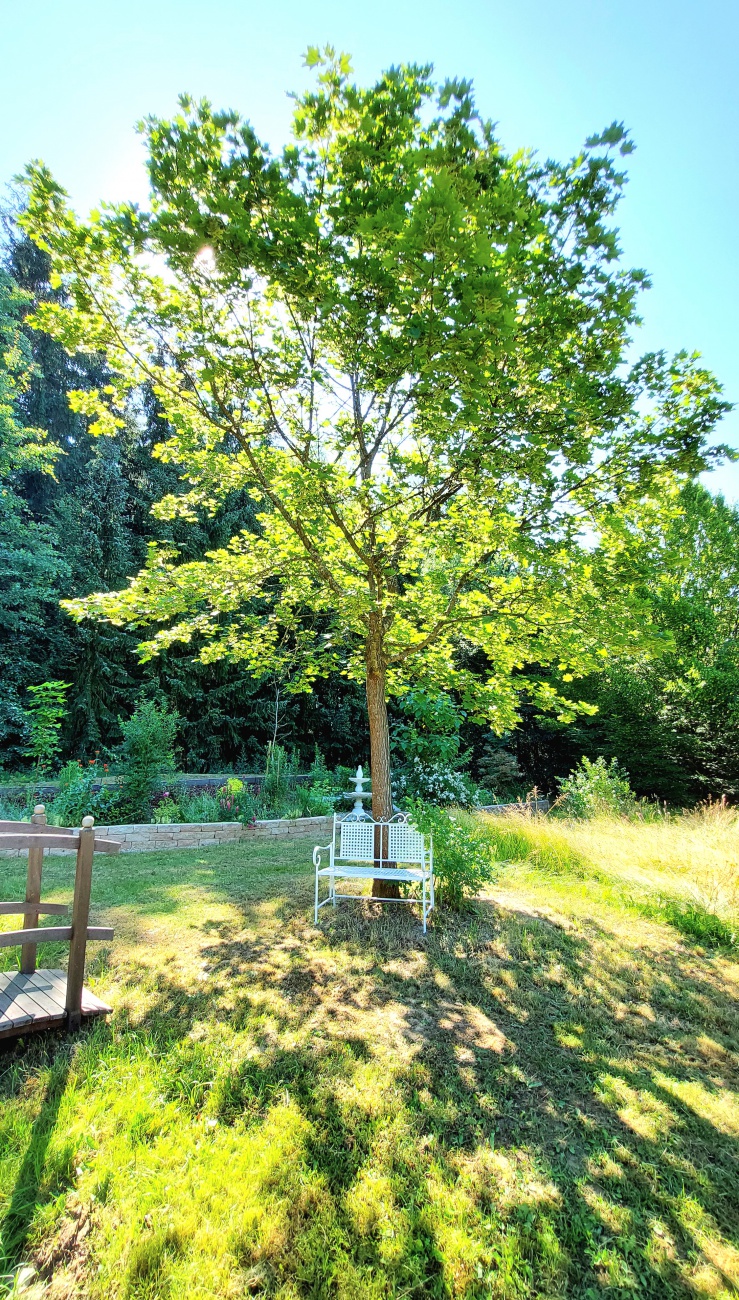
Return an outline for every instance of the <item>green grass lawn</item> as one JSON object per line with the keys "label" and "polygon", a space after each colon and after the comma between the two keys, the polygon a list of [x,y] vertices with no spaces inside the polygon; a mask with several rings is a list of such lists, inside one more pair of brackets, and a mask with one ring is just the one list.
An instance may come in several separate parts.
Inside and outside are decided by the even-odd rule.
{"label": "green grass lawn", "polygon": [[[58,1298],[325,1297],[729,1297],[739,1288],[739,966],[728,949],[703,949],[644,905],[711,875],[697,831],[691,849],[687,825],[667,852],[664,827],[622,828],[529,828],[518,846],[520,857],[464,917],[441,912],[425,938],[411,910],[345,904],[312,926],[310,842],[290,839],[225,848],[95,859],[94,919],[115,924],[115,942],[91,947],[88,983],[115,1011],[73,1040],[51,1034],[0,1045],[0,1238],[6,1271],[24,1261],[37,1270],[25,1294]],[[74,862],[56,857],[46,861],[44,898],[68,899]],[[14,859],[0,864],[3,898],[21,896],[25,866]],[[730,875],[737,829],[719,846],[713,867]],[[41,948],[41,965],[63,965],[65,948]]]}

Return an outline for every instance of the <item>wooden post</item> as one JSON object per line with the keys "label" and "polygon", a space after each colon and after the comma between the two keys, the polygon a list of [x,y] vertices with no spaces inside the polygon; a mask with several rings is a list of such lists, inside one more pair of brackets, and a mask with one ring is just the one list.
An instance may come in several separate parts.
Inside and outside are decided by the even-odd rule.
{"label": "wooden post", "polygon": [[67,1027],[71,1030],[79,1029],[81,1022],[81,1012],[91,888],[91,881],[94,846],[94,818],[87,815],[82,821],[79,847],[77,853],[75,882],[72,915],[72,932],[68,965],[66,999]]}
{"label": "wooden post", "polygon": [[[40,902],[41,892],[43,857],[44,848],[33,845],[28,849],[28,863],[25,902],[36,903]],[[37,943],[22,944],[20,969],[22,974],[32,974],[36,971]],[[40,804],[35,807],[31,822],[37,825],[46,825],[45,806]],[[39,922],[37,912],[25,912],[23,922],[23,929],[37,928]]]}

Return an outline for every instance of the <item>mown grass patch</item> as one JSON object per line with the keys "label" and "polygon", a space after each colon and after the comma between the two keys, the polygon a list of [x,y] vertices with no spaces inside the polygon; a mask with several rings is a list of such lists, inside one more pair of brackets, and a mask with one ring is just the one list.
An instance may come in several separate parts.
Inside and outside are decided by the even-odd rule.
{"label": "mown grass patch", "polygon": [[[54,1300],[74,1296],[182,1300],[186,1297],[459,1297],[730,1296],[739,1282],[738,965],[723,955],[684,947],[673,929],[623,907],[606,862],[602,881],[587,874],[589,855],[564,829],[555,833],[582,857],[576,871],[541,869],[541,862],[505,869],[497,886],[462,916],[441,912],[426,937],[414,916],[369,904],[340,906],[315,930],[311,917],[310,845],[303,840],[101,860],[94,879],[95,914],[116,924],[116,940],[91,959],[91,984],[116,1007],[112,1019],[71,1040],[49,1035],[0,1048],[0,1234],[7,1267],[32,1262],[40,1292]],[[46,897],[64,897],[71,885],[71,862],[48,861]],[[3,863],[4,896],[16,896],[24,866]],[[41,952],[47,965],[59,961],[63,952]]]}

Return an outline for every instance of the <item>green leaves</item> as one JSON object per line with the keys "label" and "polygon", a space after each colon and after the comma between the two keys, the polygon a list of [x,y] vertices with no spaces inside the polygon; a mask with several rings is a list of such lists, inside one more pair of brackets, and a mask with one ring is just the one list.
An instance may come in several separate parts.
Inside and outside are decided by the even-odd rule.
{"label": "green leaves", "polygon": [[295,101],[294,142],[277,158],[236,115],[187,98],[172,120],[146,119],[152,199],[148,213],[121,204],[79,224],[44,168],[29,168],[28,231],[48,249],[70,296],[70,306],[43,305],[35,319],[71,351],[97,349],[108,358],[113,392],[71,397],[101,432],[114,432],[126,402],[145,384],[159,402],[165,433],[155,455],[181,469],[182,491],[159,502],[159,518],[189,520],[218,511],[233,490],[250,492],[260,505],[255,529],[190,562],[154,548],[146,568],[123,590],[69,603],[70,612],[153,629],[141,650],[146,656],[197,637],[201,659],[237,658],[251,673],[286,672],[297,690],[333,670],[363,681],[371,639],[389,691],[403,694],[413,684],[456,691],[465,707],[501,730],[514,725],[523,666],[540,665],[543,680],[526,677],[532,697],[565,720],[577,709],[544,679],[545,665],[562,662],[567,683],[655,636],[636,590],[641,541],[663,518],[681,483],[711,462],[706,438],[727,406],[714,379],[689,355],[647,357],[630,369],[625,364],[644,272],[623,269],[612,218],[625,181],[612,155],[632,148],[622,124],[614,122],[570,162],[543,164],[527,154],[506,155],[477,111],[469,81],[434,86],[428,66],[393,67],[368,88],[351,84],[348,56],[310,46],[304,64],[317,72],[316,87]]}
{"label": "green leaves", "polygon": [[49,441],[45,430],[26,426],[21,417],[21,403],[30,386],[34,368],[30,346],[22,328],[23,319],[30,306],[29,298],[4,271],[0,270],[0,485],[19,471],[32,469],[45,473],[51,473],[60,449]]}
{"label": "green leaves", "polygon": [[70,683],[57,680],[50,680],[27,688],[31,699],[25,713],[29,735],[28,745],[26,755],[36,760],[38,774],[46,770],[60,750],[59,734],[66,709],[66,693],[70,688]]}
{"label": "green leaves", "polygon": [[125,420],[117,416],[112,412],[108,403],[105,399],[110,397],[114,391],[111,387],[104,395],[98,389],[70,390],[68,396],[70,407],[76,413],[83,414],[89,417],[94,417],[88,427],[88,432],[93,436],[114,436],[117,431],[125,427]]}
{"label": "green leaves", "polygon": [[635,146],[629,138],[624,123],[614,122],[600,134],[593,135],[586,140],[586,148],[595,149],[602,145],[611,146],[619,145],[619,153],[624,156],[634,152]]}

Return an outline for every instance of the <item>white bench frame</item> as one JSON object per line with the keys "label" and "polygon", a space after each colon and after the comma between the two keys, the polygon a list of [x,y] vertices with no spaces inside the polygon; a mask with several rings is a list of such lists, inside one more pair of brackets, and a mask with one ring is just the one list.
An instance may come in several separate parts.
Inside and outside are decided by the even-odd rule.
{"label": "white bench frame", "polygon": [[[315,847],[313,853],[315,872],[315,899],[314,918],[317,925],[319,910],[330,903],[335,907],[337,898],[364,899],[372,896],[337,892],[335,881],[377,879],[421,884],[422,888],[421,902],[424,934],[427,930],[427,919],[434,906],[433,841],[409,823],[407,814],[398,814],[386,821],[375,821],[350,814],[343,817],[334,814],[332,841],[327,845]],[[328,881],[329,895],[319,903],[319,882],[321,878]],[[414,903],[420,900],[412,898],[383,898],[376,901],[387,902]],[[329,866],[321,867],[321,853],[329,852]],[[396,863],[404,865],[392,866],[382,864]],[[383,828],[376,834],[376,827]]]}

